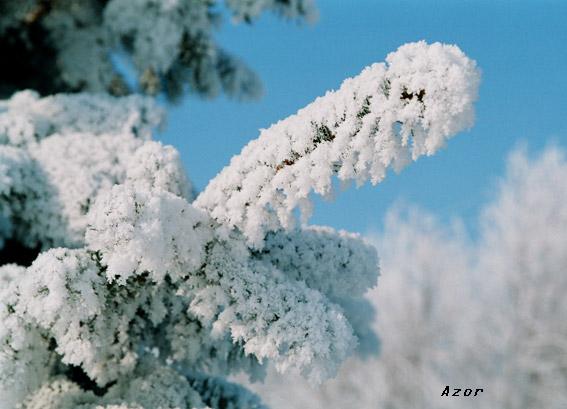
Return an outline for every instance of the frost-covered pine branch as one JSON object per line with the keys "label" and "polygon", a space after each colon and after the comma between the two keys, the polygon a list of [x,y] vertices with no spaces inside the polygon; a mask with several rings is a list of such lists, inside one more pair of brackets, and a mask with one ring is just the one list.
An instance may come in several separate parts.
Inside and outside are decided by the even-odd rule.
{"label": "frost-covered pine branch", "polygon": [[0,267],[0,278],[8,287],[0,292],[0,391],[5,397],[2,409],[22,403],[22,408],[184,408],[261,408],[258,399],[219,379],[242,370],[254,378],[262,378],[264,362],[271,361],[280,372],[296,371],[316,383],[333,376],[342,362],[355,350],[359,336],[370,352],[377,341],[368,327],[373,311],[358,298],[377,281],[378,269],[375,249],[356,235],[323,227],[291,228],[290,218],[295,205],[306,202],[309,191],[328,194],[333,172],[342,180],[380,181],[388,167],[404,164],[408,158],[434,153],[447,138],[470,124],[478,77],[475,66],[456,47],[418,43],[404,46],[388,57],[388,65],[375,65],[293,117],[278,123],[250,146],[193,202],[193,190],[181,167],[177,151],[148,138],[162,117],[155,105],[140,97],[118,98],[85,94],[42,97],[26,91],[3,103],[0,115],[0,243],[6,250],[15,246],[42,253],[20,266],[10,264]]}
{"label": "frost-covered pine branch", "polygon": [[[58,95],[41,99],[34,93],[25,91],[15,95],[0,110],[0,208],[4,221],[0,229],[7,232],[0,236],[0,240],[11,236],[27,246],[45,249],[59,246],[76,247],[84,244],[84,234],[87,222],[86,215],[100,192],[134,177],[137,184],[165,183],[163,174],[168,174],[170,186],[163,186],[190,200],[192,192],[176,151],[153,142],[147,142],[153,129],[162,122],[163,114],[153,101],[136,96],[126,97],[119,100],[111,96],[82,94],[74,95]],[[156,160],[164,163],[156,173]],[[142,175],[143,166],[148,170]]]}
{"label": "frost-covered pine branch", "polygon": [[249,143],[207,187],[196,200],[195,205],[206,210],[220,223],[238,227],[255,246],[261,246],[266,233],[281,228],[292,228],[294,219],[293,212],[299,206],[305,219],[311,212],[309,197],[311,191],[327,197],[331,194],[333,174],[342,182],[355,181],[358,185],[369,179],[373,184],[380,183],[389,168],[398,170],[421,155],[432,155],[453,135],[473,124],[473,104],[476,99],[479,76],[475,63],[464,55],[456,46],[420,42],[405,45],[387,57],[386,64],[375,64],[367,68],[358,76],[346,80],[337,91],[329,92],[295,114],[262,131],[259,138]]}

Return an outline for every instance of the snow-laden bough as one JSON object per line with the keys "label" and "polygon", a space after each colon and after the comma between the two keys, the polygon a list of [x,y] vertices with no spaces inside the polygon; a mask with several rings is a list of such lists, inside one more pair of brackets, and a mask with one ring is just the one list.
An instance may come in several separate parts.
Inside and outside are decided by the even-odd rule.
{"label": "snow-laden bough", "polygon": [[207,187],[196,200],[195,205],[206,210],[220,223],[239,228],[256,247],[261,247],[267,232],[281,228],[290,229],[294,224],[294,210],[299,207],[306,218],[312,210],[309,198],[311,191],[327,197],[331,194],[334,174],[342,181],[355,181],[358,185],[369,179],[374,185],[383,180],[389,167],[398,170],[422,155],[432,155],[451,137],[472,125],[474,118],[474,108],[480,76],[474,61],[470,59],[456,46],[437,43],[428,45],[424,41],[405,45],[387,56],[386,63],[378,63],[365,68],[359,76],[345,80],[338,90],[329,92],[295,114],[261,131],[259,138],[249,143]]}

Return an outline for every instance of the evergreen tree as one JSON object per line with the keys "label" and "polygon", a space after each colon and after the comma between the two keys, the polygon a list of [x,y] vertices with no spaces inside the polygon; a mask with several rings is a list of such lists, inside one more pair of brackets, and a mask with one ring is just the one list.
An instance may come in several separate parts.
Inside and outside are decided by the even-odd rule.
{"label": "evergreen tree", "polygon": [[[34,91],[22,91],[3,101],[0,110],[0,244],[4,247],[0,278],[0,408],[46,408],[263,408],[257,396],[223,379],[231,373],[245,372],[253,379],[263,378],[265,361],[271,361],[280,372],[297,371],[315,383],[330,378],[357,344],[357,336],[369,335],[369,322],[357,316],[360,296],[377,282],[376,250],[355,234],[293,223],[297,207],[308,217],[311,193],[330,195],[333,175],[342,181],[380,182],[389,168],[398,170],[421,155],[433,155],[451,136],[472,125],[478,78],[476,67],[457,47],[420,42],[406,45],[388,56],[386,63],[375,64],[290,117],[261,132],[197,197],[182,168],[176,149],[151,140],[152,130],[161,123],[163,113],[152,100],[136,95],[118,97],[91,93],[41,95]],[[120,43],[141,74],[141,87],[150,93],[161,89],[174,97],[184,84],[208,96],[222,88],[233,95],[248,94],[256,84],[247,70],[219,50],[210,38],[216,11],[214,1],[110,1],[106,2],[32,1],[7,5],[0,24],[3,34],[14,29],[31,50],[38,48],[51,54],[53,75],[48,81],[26,72],[7,78],[5,92],[33,85],[42,92],[111,90],[116,70],[99,52]],[[310,16],[310,1],[227,1],[235,18],[250,21],[266,8],[288,17]],[[92,52],[89,67],[74,66],[75,52]],[[35,41],[27,24],[46,31],[41,44]],[[86,47],[84,41],[93,41],[101,47]]]}
{"label": "evergreen tree", "polygon": [[213,34],[223,21],[223,14],[229,14],[235,22],[253,23],[264,11],[271,11],[285,18],[302,21],[317,18],[313,0],[227,0],[222,3],[218,0],[10,0],[0,2],[0,52],[4,57],[0,69],[0,96],[10,96],[13,92],[25,89],[34,89],[44,96],[60,92],[108,92],[114,95],[122,95],[131,91],[113,60],[113,56],[123,54],[133,63],[137,77],[137,88],[150,94],[162,92],[169,98],[178,98],[186,89],[209,98],[223,92],[236,98],[256,98],[262,92],[258,77],[241,60],[223,49],[214,41]]}

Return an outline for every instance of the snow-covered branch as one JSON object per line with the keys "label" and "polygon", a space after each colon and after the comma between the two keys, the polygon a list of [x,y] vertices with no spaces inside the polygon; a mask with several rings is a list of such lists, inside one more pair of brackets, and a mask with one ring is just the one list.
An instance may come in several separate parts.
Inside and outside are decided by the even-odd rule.
{"label": "snow-covered branch", "polygon": [[424,154],[431,155],[444,145],[445,141],[460,131],[472,125],[479,75],[474,62],[466,57],[456,46],[421,42],[405,45],[387,57],[386,64],[375,64],[367,68],[358,76],[346,80],[337,91],[329,92],[295,114],[262,131],[259,138],[249,143],[207,187],[196,200],[196,206],[206,210],[220,223],[238,227],[255,246],[261,247],[266,233],[281,227],[288,229],[293,226],[295,209],[299,207],[306,218],[311,212],[309,195],[312,191],[323,196],[331,195],[333,174],[341,181],[355,181],[360,184],[369,179],[374,184],[381,181],[390,167],[397,170]]}

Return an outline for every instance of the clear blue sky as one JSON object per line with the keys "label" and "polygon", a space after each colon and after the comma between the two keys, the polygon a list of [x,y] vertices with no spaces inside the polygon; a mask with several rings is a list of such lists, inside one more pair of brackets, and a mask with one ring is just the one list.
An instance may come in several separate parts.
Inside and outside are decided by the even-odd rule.
{"label": "clear blue sky", "polygon": [[160,139],[178,148],[191,178],[200,190],[250,140],[257,137],[259,130],[293,113],[329,89],[336,89],[344,78],[358,74],[363,67],[377,61],[383,61],[387,53],[404,43],[423,39],[457,44],[472,58],[476,60],[482,71],[482,81],[477,109],[477,120],[473,129],[452,139],[444,150],[432,157],[420,159],[398,175],[392,174],[381,184],[341,192],[333,202],[318,201],[311,222],[364,233],[380,229],[387,209],[399,201],[419,205],[446,220],[461,216],[469,227],[474,226],[480,209],[492,197],[498,177],[503,174],[506,154],[521,141],[527,142],[532,151],[537,151],[553,140],[567,148],[567,1],[481,1],[319,0],[320,19],[313,25],[288,23],[267,14],[252,26],[225,24],[218,34],[218,41],[229,50],[244,58],[262,77],[266,93],[259,102],[241,103],[222,98],[207,102],[189,95],[180,106],[169,107],[168,127]]}

